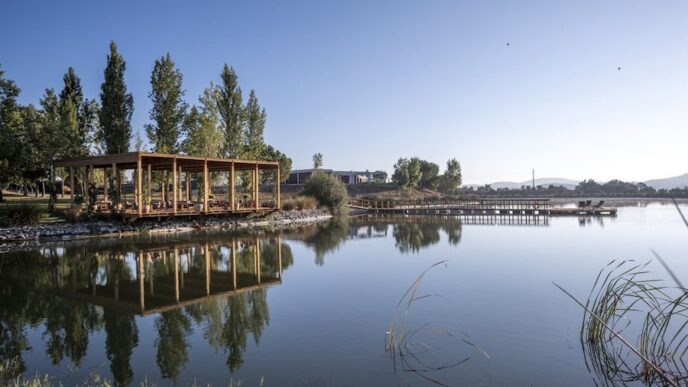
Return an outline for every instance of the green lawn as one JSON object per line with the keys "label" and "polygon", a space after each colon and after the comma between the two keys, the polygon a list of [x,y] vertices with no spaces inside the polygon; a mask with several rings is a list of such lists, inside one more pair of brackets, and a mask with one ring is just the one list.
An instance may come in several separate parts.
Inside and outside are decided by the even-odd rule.
{"label": "green lawn", "polygon": [[[65,222],[64,218],[56,214],[52,214],[48,212],[48,205],[49,197],[48,195],[41,197],[40,195],[36,197],[32,195],[27,196],[19,195],[13,192],[3,191],[4,202],[0,202],[0,225],[5,226],[8,224],[8,220],[5,214],[5,209],[9,206],[25,203],[37,206],[41,211],[41,218],[40,223],[44,224]],[[58,200],[56,206],[56,210],[65,210],[70,208],[70,199],[68,194],[62,199],[58,193]]]}

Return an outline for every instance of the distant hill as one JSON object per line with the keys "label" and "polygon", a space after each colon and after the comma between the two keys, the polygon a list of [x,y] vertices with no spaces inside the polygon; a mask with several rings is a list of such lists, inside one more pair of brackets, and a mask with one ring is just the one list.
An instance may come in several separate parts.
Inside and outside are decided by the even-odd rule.
{"label": "distant hill", "polygon": [[[573,189],[579,182],[575,180],[563,178],[535,178],[535,186],[541,185],[547,188],[549,185],[562,186],[569,189]],[[497,189],[501,188],[516,189],[520,189],[524,185],[528,186],[532,185],[532,179],[527,181],[519,182],[495,182],[490,184],[492,188]]]}
{"label": "distant hill", "polygon": [[647,185],[652,187],[656,189],[662,189],[683,188],[688,186],[688,173],[678,176],[661,179],[648,180],[644,182]]}

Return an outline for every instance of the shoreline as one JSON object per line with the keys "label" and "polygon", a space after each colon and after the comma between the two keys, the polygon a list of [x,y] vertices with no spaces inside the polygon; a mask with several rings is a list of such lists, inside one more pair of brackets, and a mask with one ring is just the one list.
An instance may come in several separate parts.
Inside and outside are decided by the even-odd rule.
{"label": "shoreline", "polygon": [[295,210],[269,214],[261,217],[236,218],[230,217],[202,217],[190,219],[170,219],[160,222],[144,222],[134,225],[128,225],[118,221],[101,221],[70,223],[62,223],[0,228],[0,252],[7,251],[11,245],[26,242],[44,242],[99,238],[118,238],[126,236],[147,235],[157,235],[214,230],[241,230],[253,228],[261,228],[318,223],[331,219],[332,215],[323,210]]}

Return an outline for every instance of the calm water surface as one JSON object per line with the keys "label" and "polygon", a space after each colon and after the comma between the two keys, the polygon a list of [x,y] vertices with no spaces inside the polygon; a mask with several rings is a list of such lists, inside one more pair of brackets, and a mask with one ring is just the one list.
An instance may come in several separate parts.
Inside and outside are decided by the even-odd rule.
{"label": "calm water surface", "polygon": [[[427,378],[450,385],[592,386],[594,376],[586,368],[578,336],[583,311],[551,284],[554,280],[582,299],[587,295],[597,274],[611,259],[626,258],[649,261],[651,247],[657,250],[681,278],[688,278],[688,234],[673,205],[651,204],[619,208],[618,217],[597,219],[553,218],[522,225],[497,225],[485,220],[433,217],[385,218],[357,218],[280,234],[238,235],[215,233],[51,243],[27,251],[0,255],[0,359],[18,359],[25,376],[46,372],[68,385],[83,381],[92,373],[98,373],[125,385],[148,379],[162,385],[200,383],[226,386],[230,379],[248,385],[353,386],[432,385]],[[404,363],[385,352],[386,332],[416,332],[406,349],[417,355],[405,364],[413,369],[446,368],[424,373],[404,372]],[[420,284],[416,300],[396,318],[396,326],[390,328],[399,301],[418,275],[441,259],[448,262],[429,270]],[[667,277],[658,263],[649,264],[659,277]]]}

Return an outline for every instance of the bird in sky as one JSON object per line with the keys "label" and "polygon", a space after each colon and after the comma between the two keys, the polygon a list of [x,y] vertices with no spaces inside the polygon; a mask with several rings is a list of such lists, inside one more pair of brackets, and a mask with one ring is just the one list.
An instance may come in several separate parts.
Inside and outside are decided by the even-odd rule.
{"label": "bird in sky", "polygon": [[621,71],[621,67],[617,67],[617,70],[620,71]]}
{"label": "bird in sky", "polygon": [[510,46],[510,43],[508,42],[507,41],[506,46]]}

